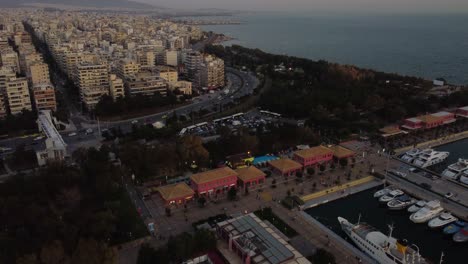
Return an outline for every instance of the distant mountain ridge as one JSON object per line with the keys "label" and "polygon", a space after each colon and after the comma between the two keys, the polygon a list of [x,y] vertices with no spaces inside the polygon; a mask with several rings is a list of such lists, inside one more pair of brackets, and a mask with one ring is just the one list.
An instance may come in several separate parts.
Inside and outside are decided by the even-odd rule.
{"label": "distant mountain ridge", "polygon": [[83,7],[88,8],[127,8],[138,9],[159,8],[163,8],[158,6],[126,0],[63,0],[2,0],[0,3],[0,8],[5,7],[11,7],[34,6],[34,4],[43,4],[63,6]]}

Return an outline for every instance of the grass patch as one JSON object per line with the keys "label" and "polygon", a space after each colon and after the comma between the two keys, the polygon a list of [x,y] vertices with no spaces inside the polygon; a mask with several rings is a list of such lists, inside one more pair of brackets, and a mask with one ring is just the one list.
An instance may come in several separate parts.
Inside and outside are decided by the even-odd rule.
{"label": "grass patch", "polygon": [[291,238],[299,234],[292,228],[288,225],[276,215],[275,215],[272,210],[270,207],[255,211],[254,214],[263,220],[267,220],[285,235],[289,238]]}

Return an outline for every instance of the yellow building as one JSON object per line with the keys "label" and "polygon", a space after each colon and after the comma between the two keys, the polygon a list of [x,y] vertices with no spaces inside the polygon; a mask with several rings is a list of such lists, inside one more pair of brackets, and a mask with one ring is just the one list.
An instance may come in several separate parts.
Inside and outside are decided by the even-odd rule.
{"label": "yellow building", "polygon": [[178,81],[178,73],[176,69],[172,67],[166,66],[156,66],[156,68],[159,73],[159,77],[160,77],[166,80],[169,84],[174,83]]}
{"label": "yellow building", "polygon": [[187,81],[178,81],[169,84],[169,89],[172,91],[178,91],[186,95],[191,95],[192,93],[192,83]]}
{"label": "yellow building", "polygon": [[141,65],[131,60],[121,60],[117,65],[117,76],[122,79],[124,80],[129,76],[135,75],[136,74],[140,71]]}
{"label": "yellow building", "polygon": [[223,87],[225,84],[225,75],[224,62],[223,60],[210,55],[204,57],[204,61],[201,65],[199,75],[200,73],[200,78],[201,86],[211,89]]}
{"label": "yellow building", "polygon": [[129,76],[126,80],[126,86],[128,93],[133,96],[138,95],[154,95],[155,93],[159,93],[162,95],[166,95],[168,86],[166,80],[163,79],[156,75],[141,72],[135,75]]}
{"label": "yellow building", "polygon": [[114,101],[118,98],[121,97],[121,98],[125,97],[125,92],[123,80],[119,78],[114,74],[110,74],[109,76],[110,94]]}
{"label": "yellow building", "polygon": [[14,72],[18,72],[20,71],[19,62],[18,56],[16,52],[10,49],[6,49],[8,50],[2,50],[0,53],[0,61],[2,66],[11,68]]}
{"label": "yellow building", "polygon": [[28,110],[32,110],[31,102],[30,97],[28,86],[28,82],[26,78],[9,78],[6,83],[6,92],[8,104],[9,112],[13,115],[21,113],[23,109]]}
{"label": "yellow building", "polygon": [[50,83],[50,78],[48,65],[44,63],[40,62],[41,63],[36,63],[29,66],[28,77],[32,86],[40,84],[45,84]]}

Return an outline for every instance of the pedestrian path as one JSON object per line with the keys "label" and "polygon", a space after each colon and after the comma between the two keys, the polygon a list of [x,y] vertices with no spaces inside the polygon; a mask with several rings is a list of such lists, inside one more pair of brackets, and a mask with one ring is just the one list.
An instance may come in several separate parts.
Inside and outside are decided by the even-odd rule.
{"label": "pedestrian path", "polygon": [[301,200],[305,202],[305,203],[309,201],[329,194],[337,192],[343,191],[349,188],[363,184],[373,181],[375,178],[372,176],[368,176],[363,178],[352,181],[345,184],[344,184],[330,188],[307,195],[301,197]]}

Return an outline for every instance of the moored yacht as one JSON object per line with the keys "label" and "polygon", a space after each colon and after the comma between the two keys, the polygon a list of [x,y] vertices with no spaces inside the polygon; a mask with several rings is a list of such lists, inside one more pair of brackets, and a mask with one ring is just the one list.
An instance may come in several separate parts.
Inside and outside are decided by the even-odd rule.
{"label": "moored yacht", "polygon": [[457,179],[458,179],[461,174],[466,170],[468,170],[468,159],[459,159],[457,162],[450,165],[443,171],[441,175],[444,177],[456,180]]}
{"label": "moored yacht", "polygon": [[453,241],[458,242],[467,242],[468,240],[468,226],[466,226],[459,231],[453,236]]}
{"label": "moored yacht", "polygon": [[429,227],[432,228],[438,228],[457,221],[458,219],[450,213],[448,212],[444,212],[437,217],[430,220],[428,224]]}
{"label": "moored yacht", "polygon": [[395,189],[395,188],[391,186],[388,186],[384,188],[375,192],[373,196],[375,197],[373,198],[380,198],[380,197],[385,195],[389,193],[390,192]]}
{"label": "moored yacht", "polygon": [[465,170],[461,175],[459,181],[464,184],[467,185],[468,185],[468,170]]}
{"label": "moored yacht", "polygon": [[409,207],[407,211],[411,213],[412,213],[416,212],[421,209],[425,206],[427,202],[423,200],[419,200],[421,201],[417,201],[416,203]]}
{"label": "moored yacht", "polygon": [[409,163],[413,162],[418,156],[419,155],[421,154],[421,150],[417,148],[414,148],[410,150],[409,151],[402,155],[400,159]]}
{"label": "moored yacht", "polygon": [[356,246],[379,263],[384,264],[423,264],[428,263],[419,253],[417,246],[411,245],[410,247],[406,240],[398,240],[392,237],[392,229],[390,229],[390,234],[387,236],[368,224],[362,223],[353,224],[341,217],[337,217],[343,231],[349,236]]}
{"label": "moored yacht", "polygon": [[407,195],[403,195],[399,197],[398,197],[395,199],[388,202],[387,205],[388,206],[390,210],[400,210],[404,209],[413,204],[417,201],[413,198]]}
{"label": "moored yacht", "polygon": [[462,228],[466,226],[466,222],[462,221],[457,221],[455,222],[450,224],[443,229],[443,233],[448,235],[452,235],[456,233],[462,229]]}
{"label": "moored yacht", "polygon": [[379,202],[383,203],[387,203],[392,200],[400,196],[404,195],[404,192],[398,189],[396,189],[383,196],[379,198]]}
{"label": "moored yacht", "polygon": [[414,213],[410,216],[410,220],[415,223],[424,223],[437,216],[443,211],[443,209],[440,204],[440,201],[436,200],[435,200],[428,202],[423,208]]}
{"label": "moored yacht", "polygon": [[413,162],[413,164],[420,167],[425,168],[435,165],[442,162],[448,157],[450,153],[449,152],[445,152],[435,151],[431,149],[430,151],[425,151],[418,156]]}

